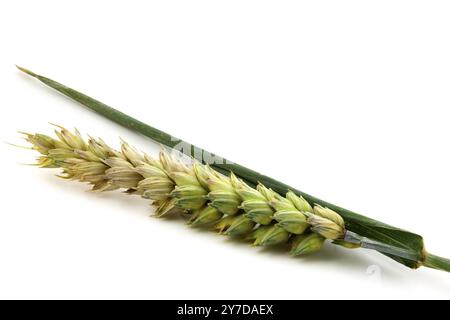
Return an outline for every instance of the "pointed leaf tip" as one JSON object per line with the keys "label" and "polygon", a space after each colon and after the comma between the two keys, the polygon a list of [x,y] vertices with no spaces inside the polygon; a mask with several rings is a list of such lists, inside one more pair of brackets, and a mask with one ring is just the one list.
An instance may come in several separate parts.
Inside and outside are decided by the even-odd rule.
{"label": "pointed leaf tip", "polygon": [[15,66],[21,71],[29,75],[34,77],[37,76],[36,74],[29,70],[24,68],[17,65]]}

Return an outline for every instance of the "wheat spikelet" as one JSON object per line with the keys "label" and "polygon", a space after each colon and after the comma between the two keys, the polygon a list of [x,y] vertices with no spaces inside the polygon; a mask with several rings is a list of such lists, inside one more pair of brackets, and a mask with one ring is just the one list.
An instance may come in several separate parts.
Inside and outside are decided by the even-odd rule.
{"label": "wheat spikelet", "polygon": [[61,126],[55,131],[57,138],[53,138],[46,135],[24,133],[25,138],[40,155],[36,164],[44,168],[62,168],[61,178],[74,179],[91,184],[93,190],[102,191],[125,189],[128,193],[137,194],[152,201],[157,216],[176,213],[188,213],[190,225],[211,227],[226,235],[243,237],[257,245],[265,246],[290,243],[292,256],[319,251],[326,239],[345,247],[356,247],[343,241],[345,233],[345,223],[341,216],[329,209],[317,205],[313,206],[301,197],[289,191],[284,197],[260,184],[254,189],[232,174],[227,177],[204,165],[194,162],[192,166],[187,166],[178,159],[162,150],[157,160],[140,152],[122,140],[120,152],[107,145],[103,140],[90,137],[86,142],[76,129],[73,133]]}

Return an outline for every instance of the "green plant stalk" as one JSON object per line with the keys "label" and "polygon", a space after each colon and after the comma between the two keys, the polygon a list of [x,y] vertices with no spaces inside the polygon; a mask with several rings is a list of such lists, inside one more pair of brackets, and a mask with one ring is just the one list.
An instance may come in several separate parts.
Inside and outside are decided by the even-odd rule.
{"label": "green plant stalk", "polygon": [[428,254],[425,259],[423,263],[424,266],[435,269],[450,272],[450,260],[442,257],[436,256],[432,254]]}
{"label": "green plant stalk", "polygon": [[[429,254],[425,251],[423,239],[420,235],[394,227],[332,204],[300,191],[276,180],[240,165],[230,162],[225,159],[220,163],[210,164],[213,168],[222,173],[227,174],[231,172],[253,186],[260,182],[277,192],[283,194],[290,190],[306,199],[309,203],[315,203],[335,211],[344,218],[347,229],[365,238],[374,240],[386,247],[392,247],[392,253],[388,253],[384,250],[377,250],[400,263],[413,269],[423,266],[449,271],[450,265],[449,260]],[[164,132],[146,124],[109,106],[80,92],[48,78],[34,73],[24,68],[17,67],[22,71],[35,78],[66,96],[78,102],[84,106],[119,124],[142,134],[157,142],[172,148],[182,143],[188,145],[181,140],[174,139],[174,137]],[[191,144],[189,156],[196,157],[199,161],[203,161],[202,155],[208,152]],[[399,249],[403,252],[408,252],[407,259],[404,254],[398,255],[394,253]]]}

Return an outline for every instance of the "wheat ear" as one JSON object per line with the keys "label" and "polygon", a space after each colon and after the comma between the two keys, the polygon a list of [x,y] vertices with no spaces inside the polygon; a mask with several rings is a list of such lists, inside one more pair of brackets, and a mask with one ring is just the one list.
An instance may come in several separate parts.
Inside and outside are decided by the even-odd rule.
{"label": "wheat ear", "polygon": [[102,191],[125,189],[128,193],[137,194],[145,198],[151,199],[157,216],[175,213],[188,213],[190,225],[212,227],[227,235],[241,237],[253,241],[253,244],[266,246],[287,243],[292,244],[291,255],[306,254],[320,250],[326,239],[332,240],[336,244],[349,248],[359,247],[343,240],[345,233],[345,224],[343,218],[334,211],[317,205],[313,206],[304,199],[289,191],[284,198],[260,183],[256,188],[252,188],[232,174],[228,178],[209,167],[195,162],[189,167],[177,158],[162,150],[158,160],[138,151],[123,140],[120,151],[115,150],[107,145],[103,140],[90,137],[86,142],[77,130],[72,132],[60,126],[55,131],[57,138],[53,138],[46,135],[24,133],[26,139],[41,155],[36,163],[41,167],[63,169],[60,177],[77,180],[91,184],[93,190]]}

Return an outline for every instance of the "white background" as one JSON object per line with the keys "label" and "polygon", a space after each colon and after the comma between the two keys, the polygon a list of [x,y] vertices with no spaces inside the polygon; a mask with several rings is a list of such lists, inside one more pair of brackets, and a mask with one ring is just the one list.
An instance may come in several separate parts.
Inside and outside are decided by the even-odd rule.
{"label": "white background", "polygon": [[[101,137],[117,147],[119,136],[154,154],[159,148],[146,139],[97,116],[14,69],[16,63],[78,89],[159,128],[334,203],[394,225],[422,234],[430,252],[449,257],[450,105],[450,3],[444,1],[220,1],[3,1],[0,5],[0,94],[1,114],[0,139],[4,142],[21,143],[16,130],[51,133],[53,122]],[[0,298],[232,298],[307,299],[320,298],[450,298],[449,274],[428,269],[410,270],[376,253],[363,250],[351,251],[328,245],[319,255],[295,259],[278,250],[256,249],[213,234],[186,227],[181,219],[154,219],[147,201],[117,192],[106,194],[88,193],[85,185],[56,178],[57,172],[20,164],[33,162],[36,153],[1,144]]]}

